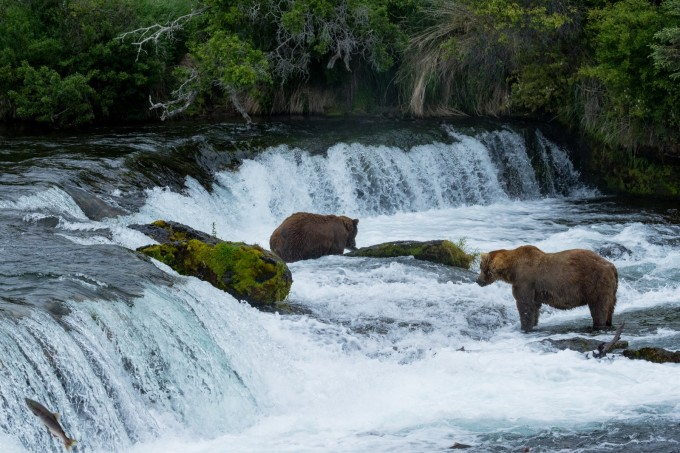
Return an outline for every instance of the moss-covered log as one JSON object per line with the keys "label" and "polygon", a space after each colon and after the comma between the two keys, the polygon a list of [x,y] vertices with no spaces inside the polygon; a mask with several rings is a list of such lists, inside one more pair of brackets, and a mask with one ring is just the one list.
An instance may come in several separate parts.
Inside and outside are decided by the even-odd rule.
{"label": "moss-covered log", "polygon": [[631,359],[644,360],[657,363],[680,363],[680,351],[670,351],[662,348],[650,347],[645,347],[636,350],[634,349],[627,349],[623,351],[623,355]]}
{"label": "moss-covered log", "polygon": [[195,276],[232,295],[237,299],[246,301],[256,307],[269,310],[285,308],[285,304],[281,303],[288,295],[292,282],[292,276],[285,262],[273,253],[258,246],[237,242],[224,241],[174,222],[157,221],[149,225],[136,225],[130,226],[148,235],[161,243],[141,247],[137,250],[166,264],[182,275]]}
{"label": "moss-covered log", "polygon": [[448,240],[434,240],[425,242],[413,241],[403,241],[389,242],[361,248],[346,254],[346,256],[377,257],[383,258],[403,256],[412,256],[417,259],[468,269],[474,261],[476,257],[475,255],[466,253],[461,247]]}

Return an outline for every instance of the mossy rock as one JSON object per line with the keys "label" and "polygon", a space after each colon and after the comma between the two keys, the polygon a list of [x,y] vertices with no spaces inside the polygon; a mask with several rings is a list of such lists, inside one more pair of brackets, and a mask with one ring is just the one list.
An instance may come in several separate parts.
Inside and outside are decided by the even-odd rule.
{"label": "mossy rock", "polygon": [[292,283],[292,275],[285,262],[273,253],[258,246],[237,242],[224,241],[174,222],[157,221],[149,225],[132,225],[131,227],[152,237],[160,243],[141,247],[137,250],[166,264],[182,275],[195,276],[230,294],[239,300],[244,300],[257,308],[271,310],[288,308],[283,302],[289,293]]}
{"label": "mossy rock", "polygon": [[632,349],[627,349],[623,351],[623,355],[631,359],[644,360],[656,363],[680,363],[680,351],[670,351],[662,348],[650,347],[645,347],[636,350]]}
{"label": "mossy rock", "polygon": [[468,269],[475,260],[476,256],[465,252],[461,247],[448,240],[435,240],[426,242],[414,241],[400,241],[384,243],[358,249],[348,253],[345,256],[376,257],[385,258],[403,256],[412,256],[417,259]]}

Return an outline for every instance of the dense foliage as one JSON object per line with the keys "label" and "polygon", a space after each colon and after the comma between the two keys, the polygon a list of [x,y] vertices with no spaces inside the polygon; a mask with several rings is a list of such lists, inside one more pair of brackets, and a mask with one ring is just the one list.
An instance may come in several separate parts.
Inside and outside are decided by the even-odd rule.
{"label": "dense foliage", "polygon": [[132,25],[147,23],[161,17],[169,17],[186,12],[191,6],[187,1],[159,2],[152,0],[0,0],[0,118],[33,120],[61,127],[89,123],[101,119],[132,119],[145,117],[149,93],[164,93],[167,67],[182,53],[182,42],[166,43],[137,61],[135,48],[117,38]]}
{"label": "dense foliage", "polygon": [[0,0],[0,120],[27,120],[65,127],[96,122],[232,112],[242,115],[288,113],[394,113],[419,116],[451,114],[533,117],[561,121],[608,149],[624,149],[630,154],[652,150],[658,155],[680,156],[680,0],[168,0]]}

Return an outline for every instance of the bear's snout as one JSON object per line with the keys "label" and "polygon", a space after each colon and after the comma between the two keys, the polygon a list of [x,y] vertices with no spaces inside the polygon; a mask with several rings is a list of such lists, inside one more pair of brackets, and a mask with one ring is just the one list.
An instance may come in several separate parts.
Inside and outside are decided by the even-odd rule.
{"label": "bear's snout", "polygon": [[482,278],[480,275],[476,281],[477,284],[482,287],[489,285],[492,282],[487,281]]}

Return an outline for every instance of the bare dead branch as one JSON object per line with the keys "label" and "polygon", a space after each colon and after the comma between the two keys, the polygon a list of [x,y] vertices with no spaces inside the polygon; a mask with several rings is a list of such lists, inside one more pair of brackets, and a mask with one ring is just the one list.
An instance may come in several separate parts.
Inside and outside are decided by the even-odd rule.
{"label": "bare dead branch", "polygon": [[246,120],[247,124],[251,124],[252,121],[246,110],[242,105],[238,97],[238,95],[235,90],[230,90],[230,100],[236,109],[242,116]]}
{"label": "bare dead branch", "polygon": [[163,121],[181,113],[190,107],[196,97],[198,92],[197,89],[189,89],[190,85],[198,79],[198,73],[195,68],[191,68],[191,72],[188,78],[177,89],[172,92],[173,99],[166,102],[153,102],[150,95],[149,100],[151,106],[148,110],[161,109],[162,112],[160,119]]}
{"label": "bare dead branch", "polygon": [[604,358],[608,352],[612,350],[619,339],[623,328],[625,324],[625,321],[617,330],[612,340],[607,343],[602,343],[597,347],[597,351],[593,351],[593,357],[598,358]]}
{"label": "bare dead branch", "polygon": [[120,35],[115,39],[124,40],[131,36],[138,40],[132,43],[137,49],[137,53],[136,62],[139,58],[140,54],[145,46],[151,42],[156,48],[157,53],[159,42],[163,39],[172,40],[177,32],[183,29],[186,24],[194,18],[204,13],[209,7],[205,6],[197,10],[193,10],[189,13],[179,17],[169,22],[164,25],[156,24],[146,27],[139,28]]}
{"label": "bare dead branch", "polygon": [[310,43],[324,43],[324,53],[329,55],[326,67],[331,70],[338,62],[342,62],[346,70],[351,71],[351,57],[361,56],[377,69],[381,64],[375,50],[380,40],[374,30],[368,30],[370,19],[369,8],[360,6],[351,6],[347,0],[339,0],[336,5],[332,14],[327,17],[309,11],[304,14],[299,28],[293,29],[280,25],[281,19],[290,6],[289,2],[271,2],[263,12],[259,7],[251,6],[243,11],[254,24],[264,21],[278,23],[273,48],[267,55],[272,68],[272,72],[283,84],[295,76],[306,80],[309,76],[309,68],[312,57],[310,50]]}

